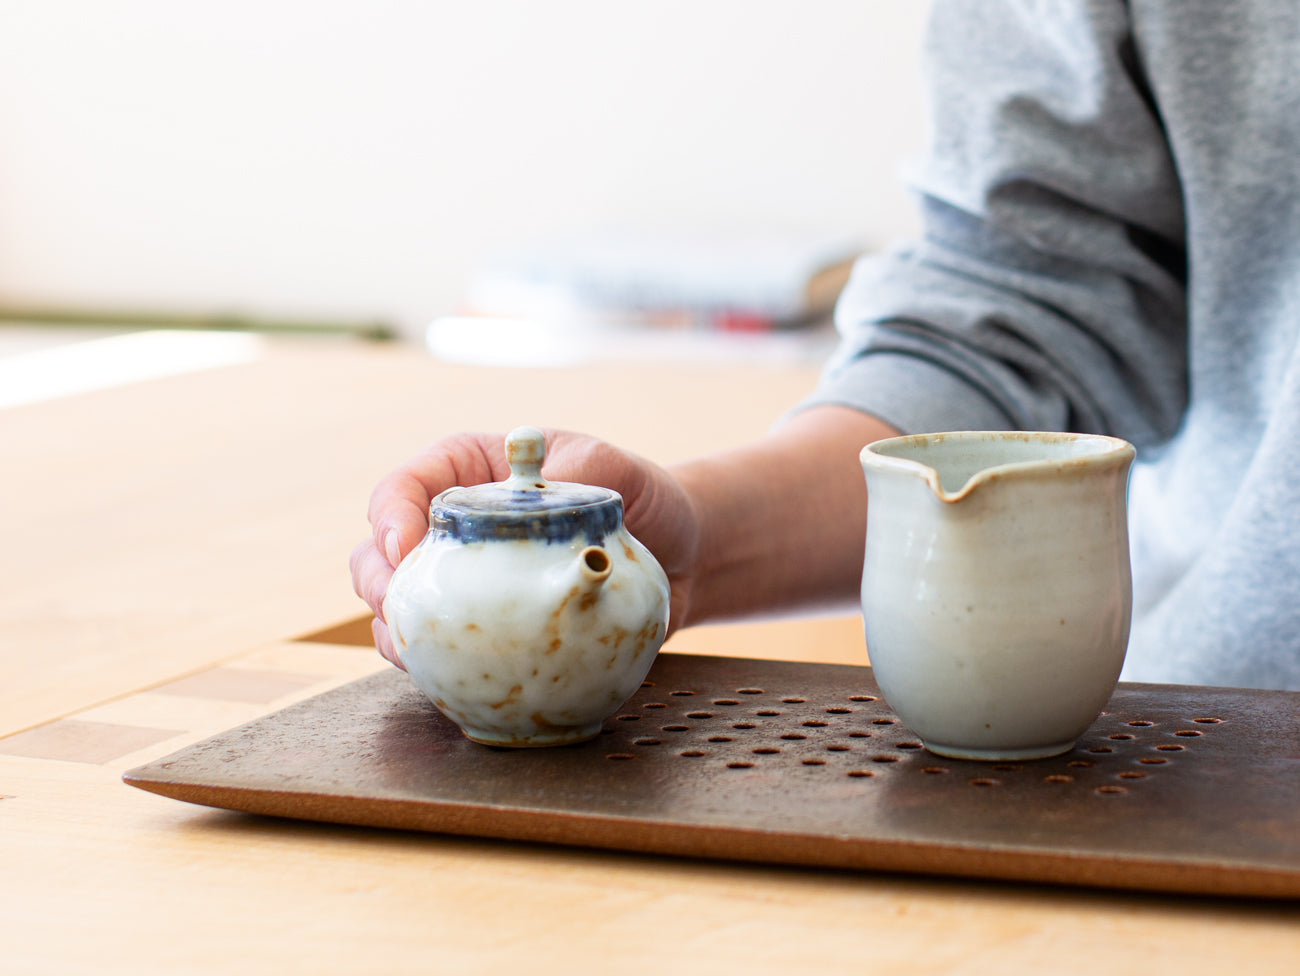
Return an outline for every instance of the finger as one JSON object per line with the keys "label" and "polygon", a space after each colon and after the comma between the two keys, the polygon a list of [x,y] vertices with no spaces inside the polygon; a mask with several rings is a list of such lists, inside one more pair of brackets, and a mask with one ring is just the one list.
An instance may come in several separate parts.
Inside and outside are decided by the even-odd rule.
{"label": "finger", "polygon": [[552,481],[568,481],[601,486],[619,492],[630,507],[645,488],[645,471],[648,465],[643,459],[603,441],[583,435],[548,429],[546,433],[548,445],[546,462],[543,467],[543,474]]}
{"label": "finger", "polygon": [[405,666],[395,648],[389,629],[385,623],[377,617],[372,621],[372,632],[376,646],[381,656],[400,669],[406,670]]}
{"label": "finger", "polygon": [[378,619],[383,620],[383,601],[393,574],[393,568],[386,557],[377,549],[372,541],[367,541],[355,547],[350,558],[350,564],[354,589],[358,596],[367,603]]}
{"label": "finger", "polygon": [[454,486],[478,484],[504,477],[503,471],[509,471],[504,459],[503,439],[495,435],[461,434],[435,441],[379,482],[371,496],[369,514],[372,523],[381,518],[389,505],[405,500],[423,508],[440,492]]}
{"label": "finger", "polygon": [[381,481],[372,494],[368,515],[372,525],[373,545],[384,556],[393,569],[422,537],[428,527],[428,510],[431,499],[427,487],[402,469]]}
{"label": "finger", "polygon": [[665,640],[673,635],[681,626],[681,622],[685,617],[689,603],[689,587],[674,580],[670,580],[670,598],[669,619],[665,635]]}
{"label": "finger", "polygon": [[368,513],[376,546],[394,567],[419,541],[427,530],[429,505],[434,497],[448,488],[459,485],[474,485],[504,477],[503,470],[507,470],[502,439],[496,435],[463,434],[443,439],[433,444],[380,481],[372,493]]}

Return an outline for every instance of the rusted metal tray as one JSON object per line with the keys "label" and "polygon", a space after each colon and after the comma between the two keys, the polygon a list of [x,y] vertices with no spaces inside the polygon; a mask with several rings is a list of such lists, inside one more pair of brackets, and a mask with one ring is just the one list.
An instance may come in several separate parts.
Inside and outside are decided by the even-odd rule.
{"label": "rusted metal tray", "polygon": [[1300,898],[1300,693],[1121,684],[1106,711],[1070,754],[1044,761],[990,764],[942,759],[928,753],[883,702],[869,668],[662,653],[644,686],[594,741],[562,749],[496,750],[467,741],[397,670],[373,675],[242,726],[126,773],[127,784],[167,796],[206,805],[282,817],[697,857],[1222,895]]}

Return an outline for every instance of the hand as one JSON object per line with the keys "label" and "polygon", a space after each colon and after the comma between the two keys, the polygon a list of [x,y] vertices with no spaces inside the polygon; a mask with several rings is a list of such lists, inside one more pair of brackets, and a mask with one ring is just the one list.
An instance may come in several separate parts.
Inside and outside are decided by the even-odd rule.
{"label": "hand", "polygon": [[[428,530],[428,510],[432,498],[447,488],[501,481],[511,473],[505,457],[504,435],[458,434],[436,441],[381,481],[372,494],[368,514],[373,536],[353,550],[350,562],[354,589],[376,614],[373,626],[376,647],[387,660],[402,667],[383,617],[383,600],[396,565],[420,542]],[[671,590],[670,633],[685,619],[699,547],[699,514],[689,495],[667,471],[645,460],[596,439],[575,433],[548,430],[544,476],[550,480],[579,482],[610,488],[623,495],[625,526],[655,555],[669,577]]]}

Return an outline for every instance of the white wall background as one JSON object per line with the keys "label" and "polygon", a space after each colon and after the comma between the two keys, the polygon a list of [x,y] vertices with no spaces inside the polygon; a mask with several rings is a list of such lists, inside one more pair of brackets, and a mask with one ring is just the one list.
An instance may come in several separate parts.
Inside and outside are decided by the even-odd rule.
{"label": "white wall background", "polygon": [[872,246],[912,231],[915,223],[899,171],[924,138],[917,52],[926,3],[918,0],[262,0],[0,0],[0,302],[281,315],[388,317],[411,329],[455,308],[469,275],[485,258],[520,239],[601,224],[674,226],[705,231],[783,228],[853,234]]}

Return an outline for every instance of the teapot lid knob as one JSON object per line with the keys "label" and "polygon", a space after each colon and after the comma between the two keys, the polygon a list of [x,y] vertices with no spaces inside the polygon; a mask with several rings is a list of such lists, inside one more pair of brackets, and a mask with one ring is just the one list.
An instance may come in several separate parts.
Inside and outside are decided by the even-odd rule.
{"label": "teapot lid knob", "polygon": [[545,459],[546,447],[545,437],[541,430],[530,426],[523,426],[512,430],[505,440],[506,456],[512,472],[511,481],[517,482],[528,481],[527,489],[535,489],[547,487],[541,475],[541,467]]}

